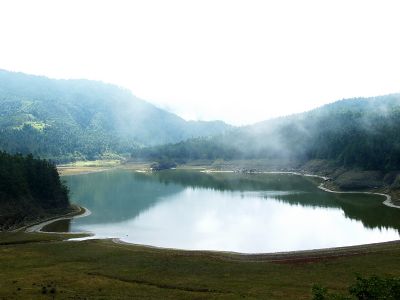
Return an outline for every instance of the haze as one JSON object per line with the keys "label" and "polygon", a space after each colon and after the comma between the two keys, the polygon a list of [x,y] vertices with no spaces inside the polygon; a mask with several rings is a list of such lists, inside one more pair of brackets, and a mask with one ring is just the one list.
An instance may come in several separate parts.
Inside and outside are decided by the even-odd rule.
{"label": "haze", "polygon": [[105,81],[129,88],[136,95],[185,118],[206,120],[219,119],[237,125],[252,123],[273,117],[304,111],[343,98],[378,95],[399,92],[400,44],[398,37],[400,22],[398,15],[400,4],[395,1],[179,1],[13,1],[0,2],[0,68],[58,78],[84,78]]}

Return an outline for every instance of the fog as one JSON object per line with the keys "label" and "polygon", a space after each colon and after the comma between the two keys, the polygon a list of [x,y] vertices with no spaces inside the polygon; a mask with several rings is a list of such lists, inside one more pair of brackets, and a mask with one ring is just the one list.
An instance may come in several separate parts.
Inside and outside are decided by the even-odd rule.
{"label": "fog", "polygon": [[205,120],[220,119],[235,125],[249,124],[274,117],[305,111],[342,98],[382,95],[399,91],[398,80],[400,41],[397,37],[400,26],[398,1],[337,1],[329,3],[314,0],[300,1],[203,1],[199,2],[177,1],[56,1],[44,0],[33,1],[16,0],[0,2],[0,33],[2,40],[0,51],[0,68],[58,78],[84,78],[104,81],[128,88],[136,95],[187,119]]}

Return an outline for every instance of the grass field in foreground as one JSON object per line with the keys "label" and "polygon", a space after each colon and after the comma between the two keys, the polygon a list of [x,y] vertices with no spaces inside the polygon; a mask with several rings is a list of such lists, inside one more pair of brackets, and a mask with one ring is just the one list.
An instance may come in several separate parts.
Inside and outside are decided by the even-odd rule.
{"label": "grass field in foreground", "polygon": [[109,240],[90,240],[78,242],[66,242],[61,240],[66,236],[35,233],[0,233],[0,299],[147,299],[311,299],[311,286],[316,283],[326,286],[333,290],[344,290],[354,279],[356,272],[365,276],[376,274],[382,276],[400,276],[400,243],[396,242],[337,250],[296,253],[277,255],[241,255],[228,253],[168,250],[133,245],[117,244]]}

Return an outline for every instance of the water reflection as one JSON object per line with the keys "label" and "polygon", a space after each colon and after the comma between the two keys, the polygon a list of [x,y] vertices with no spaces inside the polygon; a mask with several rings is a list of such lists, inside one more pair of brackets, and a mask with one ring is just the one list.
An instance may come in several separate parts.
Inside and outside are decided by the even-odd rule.
{"label": "water reflection", "polygon": [[62,233],[70,232],[71,230],[71,220],[69,219],[61,219],[63,220],[59,220],[46,225],[42,228],[42,231],[49,232],[64,232]]}
{"label": "water reflection", "polygon": [[398,239],[400,224],[399,211],[382,205],[383,197],[355,194],[333,194],[324,192],[318,189],[314,179],[294,175],[262,174],[257,175],[224,173],[206,173],[183,171],[166,171],[149,174],[136,173],[129,171],[116,170],[108,172],[66,177],[72,192],[74,201],[92,210],[92,216],[73,220],[71,227],[71,231],[92,231],[99,237],[118,237],[125,241],[164,247],[188,249],[201,249],[250,252],[288,251],[360,244]]}

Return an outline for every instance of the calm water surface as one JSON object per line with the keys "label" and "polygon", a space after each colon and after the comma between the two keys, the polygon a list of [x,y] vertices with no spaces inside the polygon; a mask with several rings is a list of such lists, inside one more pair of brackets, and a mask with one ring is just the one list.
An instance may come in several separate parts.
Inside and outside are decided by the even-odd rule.
{"label": "calm water surface", "polygon": [[172,248],[217,250],[255,253],[312,249],[380,242],[399,239],[400,219],[400,210],[387,207],[382,204],[384,198],[380,196],[356,194],[336,194],[324,192],[317,188],[318,180],[295,175],[273,174],[200,173],[202,172],[172,170],[153,173],[139,173],[127,170],[114,170],[105,172],[64,177],[72,191],[72,201],[91,210],[90,216],[52,224],[47,230],[72,231],[90,231],[100,238],[116,237],[127,242]]}

